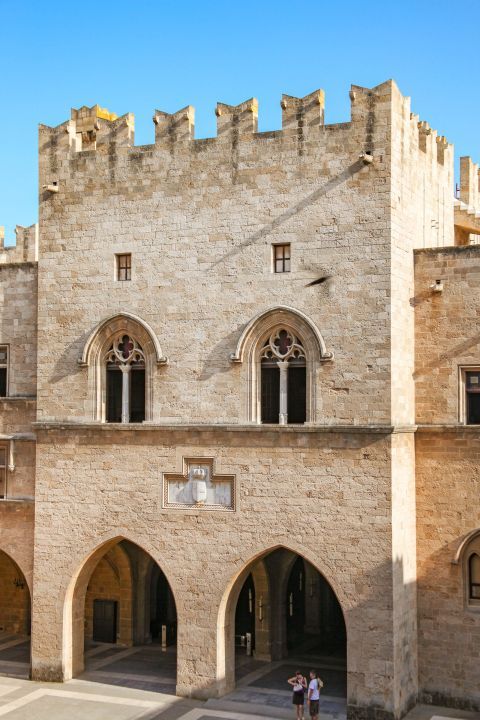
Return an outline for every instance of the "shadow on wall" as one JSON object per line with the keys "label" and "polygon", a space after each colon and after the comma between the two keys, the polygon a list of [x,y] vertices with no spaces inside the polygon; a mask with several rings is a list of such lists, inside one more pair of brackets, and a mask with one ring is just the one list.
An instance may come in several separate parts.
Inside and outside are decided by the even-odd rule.
{"label": "shadow on wall", "polygon": [[279,215],[268,224],[227,253],[212,263],[212,268],[242,252],[247,247],[266,237],[284,224],[290,219],[299,214],[308,207],[346,181],[365,167],[363,160],[358,160],[342,172],[328,181],[321,187],[311,193],[295,205]]}

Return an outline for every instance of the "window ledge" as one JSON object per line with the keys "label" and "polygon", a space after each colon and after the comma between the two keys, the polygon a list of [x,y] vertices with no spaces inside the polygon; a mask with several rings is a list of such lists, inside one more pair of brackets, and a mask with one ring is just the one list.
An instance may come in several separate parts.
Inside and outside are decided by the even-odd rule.
{"label": "window ledge", "polygon": [[436,432],[440,431],[445,432],[464,432],[476,434],[476,433],[480,433],[480,424],[474,425],[470,425],[459,423],[441,423],[437,424],[417,424],[417,432]]}
{"label": "window ledge", "polygon": [[33,395],[27,395],[23,396],[0,396],[0,402],[16,402],[33,403],[37,401],[37,397]]}
{"label": "window ledge", "polygon": [[0,505],[4,503],[7,504],[20,503],[24,504],[26,503],[33,504],[35,501],[33,497],[8,497],[6,498],[0,498]]}
{"label": "window ledge", "polygon": [[258,424],[184,423],[155,423],[151,422],[137,423],[105,423],[85,421],[39,421],[31,424],[36,430],[95,430],[99,432],[125,432],[178,431],[212,431],[270,433],[285,434],[326,433],[382,434],[407,433],[413,433],[417,430],[415,425],[409,425],[395,426],[387,424],[358,425],[350,424],[332,424],[328,425],[312,424],[285,425],[273,424]]}

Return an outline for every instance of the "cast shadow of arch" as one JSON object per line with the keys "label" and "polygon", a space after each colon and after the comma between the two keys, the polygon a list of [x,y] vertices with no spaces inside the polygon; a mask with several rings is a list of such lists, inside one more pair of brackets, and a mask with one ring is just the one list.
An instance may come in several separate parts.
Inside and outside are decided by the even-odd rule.
{"label": "cast shadow of arch", "polygon": [[223,336],[221,340],[215,344],[208,354],[205,360],[199,376],[199,381],[207,381],[216,375],[232,371],[232,364],[230,361],[230,355],[235,348],[239,337],[244,326],[240,325],[237,328],[228,334]]}

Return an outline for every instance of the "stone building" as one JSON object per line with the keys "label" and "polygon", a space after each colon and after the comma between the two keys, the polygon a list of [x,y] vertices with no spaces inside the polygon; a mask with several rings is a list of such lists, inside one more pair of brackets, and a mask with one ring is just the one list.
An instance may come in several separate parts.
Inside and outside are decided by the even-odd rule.
{"label": "stone building", "polygon": [[17,228],[17,247],[1,248],[0,420],[0,632],[31,635],[31,678],[62,681],[82,672],[86,645],[102,641],[130,645],[160,640],[177,645],[177,694],[202,698],[222,696],[235,686],[235,649],[247,636],[257,658],[268,662],[307,651],[345,660],[349,717],[399,718],[418,701],[480,709],[480,502],[480,336],[476,327],[480,311],[480,220],[479,169],[469,158],[461,158],[459,198],[454,198],[453,146],[410,111],[410,102],[390,80],[372,89],[352,86],[350,122],[324,125],[324,92],[282,98],[283,130],[257,133],[257,101],[217,106],[218,137],[195,140],[193,107],[171,114],[155,110],[155,144],[135,147],[133,115],[118,117],[99,107],[74,109],[70,121],[39,129],[39,227]]}

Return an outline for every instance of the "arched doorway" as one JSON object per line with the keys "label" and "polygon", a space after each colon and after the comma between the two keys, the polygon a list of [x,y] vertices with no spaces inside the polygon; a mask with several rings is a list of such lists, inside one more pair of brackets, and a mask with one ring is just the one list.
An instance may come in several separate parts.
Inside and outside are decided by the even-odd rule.
{"label": "arched doorway", "polygon": [[175,600],[166,576],[151,556],[136,544],[124,539],[119,539],[107,543],[89,558],[79,574],[73,591],[72,606],[72,675],[95,681],[137,688],[140,678],[145,689],[164,692],[175,692],[176,676],[176,629],[177,621]]}
{"label": "arched doorway", "polygon": [[[317,670],[324,681],[324,692],[322,698],[323,712],[345,712],[346,700],[346,665],[347,645],[346,628],[342,608],[328,580],[305,558],[285,548],[277,548],[252,561],[239,576],[230,593],[230,606],[227,611],[234,619],[235,634],[232,639],[232,622],[225,621],[226,673],[235,666],[236,699],[258,703],[291,706],[291,694],[286,680],[298,669],[307,676],[311,669]],[[251,643],[247,643],[245,637],[249,630]]]}
{"label": "arched doorway", "polygon": [[25,678],[29,676],[30,660],[31,601],[29,588],[23,572],[11,557],[0,549],[0,674]]}

